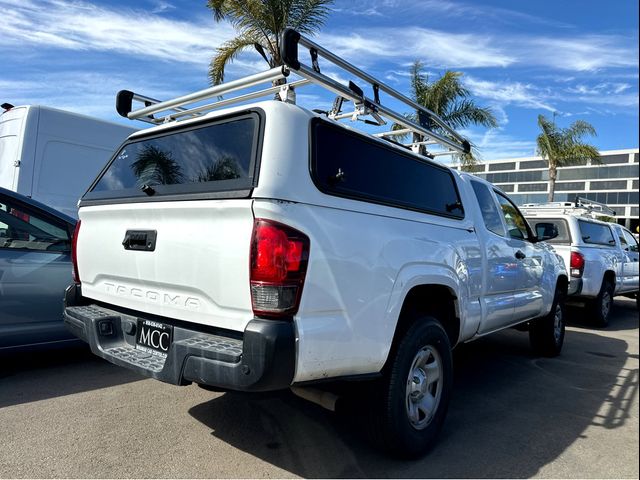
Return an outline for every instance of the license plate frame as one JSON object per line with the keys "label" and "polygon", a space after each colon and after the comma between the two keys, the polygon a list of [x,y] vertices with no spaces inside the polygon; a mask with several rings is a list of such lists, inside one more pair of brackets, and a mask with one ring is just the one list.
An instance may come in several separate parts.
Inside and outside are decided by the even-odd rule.
{"label": "license plate frame", "polygon": [[162,358],[166,358],[173,342],[173,326],[152,320],[146,319],[137,319],[136,339],[135,348],[145,352]]}

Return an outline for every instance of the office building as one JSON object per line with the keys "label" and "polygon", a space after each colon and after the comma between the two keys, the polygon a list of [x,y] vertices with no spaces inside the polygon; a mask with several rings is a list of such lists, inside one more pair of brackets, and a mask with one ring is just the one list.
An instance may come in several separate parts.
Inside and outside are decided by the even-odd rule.
{"label": "office building", "polygon": [[[600,162],[588,161],[579,165],[559,168],[555,188],[554,201],[574,201],[577,196],[605,203],[615,211],[618,222],[635,231],[639,223],[639,149],[601,151]],[[526,203],[543,203],[548,201],[548,163],[540,157],[526,157],[528,158],[505,159],[484,162],[474,168],[474,173],[501,188],[519,205]]]}

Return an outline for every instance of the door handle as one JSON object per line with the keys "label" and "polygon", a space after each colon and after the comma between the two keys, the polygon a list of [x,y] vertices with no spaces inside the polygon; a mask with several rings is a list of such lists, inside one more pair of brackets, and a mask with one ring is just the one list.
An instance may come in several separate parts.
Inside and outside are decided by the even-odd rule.
{"label": "door handle", "polygon": [[151,251],[155,250],[157,234],[156,230],[150,231],[141,231],[127,230],[122,244],[125,250]]}
{"label": "door handle", "polygon": [[520,260],[526,258],[526,254],[519,250],[517,252],[516,250],[515,257]]}

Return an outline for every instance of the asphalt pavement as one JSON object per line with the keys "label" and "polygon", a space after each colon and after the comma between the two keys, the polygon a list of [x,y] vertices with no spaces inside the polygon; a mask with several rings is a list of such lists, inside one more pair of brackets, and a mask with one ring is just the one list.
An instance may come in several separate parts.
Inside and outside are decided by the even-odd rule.
{"label": "asphalt pavement", "polygon": [[[638,377],[639,367],[638,313],[634,301],[617,298],[609,328],[596,330],[581,321],[579,311],[572,311],[562,356],[552,359],[535,358],[529,349],[527,333],[509,330],[457,348],[454,356],[455,376],[453,399],[438,445],[425,457],[416,461],[393,460],[371,449],[360,434],[357,423],[345,413],[332,413],[285,392],[269,394],[214,393],[195,386],[177,387],[144,378],[103,361],[82,348],[0,356],[0,478],[51,477],[170,478],[235,477],[267,478],[271,477],[482,478],[486,477],[513,478],[639,478],[639,435]],[[367,401],[366,395],[357,398],[356,406]]]}

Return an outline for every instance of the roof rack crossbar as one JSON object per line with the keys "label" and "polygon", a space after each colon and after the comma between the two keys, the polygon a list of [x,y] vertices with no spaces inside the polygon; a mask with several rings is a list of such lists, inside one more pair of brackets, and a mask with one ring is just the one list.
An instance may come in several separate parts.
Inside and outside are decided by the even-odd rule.
{"label": "roof rack crossbar", "polygon": [[[188,109],[184,109],[177,113],[170,114],[164,117],[163,121],[175,120],[187,115],[201,114],[207,111],[241,102],[258,98],[280,91],[285,85],[278,85],[261,90],[234,97],[227,99],[220,100],[216,102]],[[310,83],[307,79],[302,79],[286,84],[286,87],[293,88]]]}
{"label": "roof rack crossbar", "polygon": [[[275,81],[286,78],[289,73],[288,68],[281,66],[269,70],[195,92],[173,99],[156,103],[137,110],[132,111],[129,101],[129,108],[116,107],[121,115],[131,119],[139,119],[143,120],[151,115],[169,110],[175,110],[184,105],[214,97],[220,96],[227,93],[246,88],[270,81]],[[134,93],[132,99],[136,99],[134,96],[143,97]],[[236,102],[238,98],[233,98]]]}
{"label": "roof rack crossbar", "polygon": [[576,206],[586,208],[592,210],[597,210],[603,213],[608,215],[615,216],[616,212],[606,204],[601,202],[594,201],[584,197],[576,196],[575,203]]}
{"label": "roof rack crossbar", "polygon": [[582,197],[576,196],[573,202],[568,201],[564,202],[528,203],[522,205],[521,209],[524,213],[532,215],[537,214],[543,215],[546,214],[567,214],[581,216],[586,216],[597,219],[616,216],[616,211],[604,203],[599,202]]}
{"label": "roof rack crossbar", "polygon": [[[388,118],[418,134],[426,136],[436,141],[444,147],[460,153],[467,153],[471,150],[469,142],[447,125],[438,115],[415,102],[394,89],[383,83],[310,40],[291,28],[283,31],[281,45],[281,56],[284,62],[292,71],[321,85],[337,94],[352,101],[356,104],[362,103],[379,114]],[[317,61],[317,54],[371,85],[376,98],[372,100],[356,90],[344,85],[321,73]],[[381,104],[377,93],[380,89],[407,106],[417,111],[420,117],[425,118],[447,133],[451,138],[435,132],[423,124],[419,124]],[[308,48],[313,59],[311,67],[300,62],[298,56],[298,44]]]}
{"label": "roof rack crossbar", "polygon": [[410,129],[404,128],[402,129],[394,130],[383,132],[373,134],[374,137],[380,137],[384,138],[388,137],[399,136],[405,135],[412,132]]}

